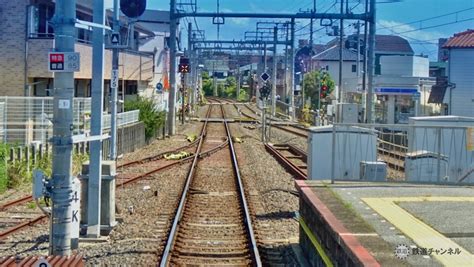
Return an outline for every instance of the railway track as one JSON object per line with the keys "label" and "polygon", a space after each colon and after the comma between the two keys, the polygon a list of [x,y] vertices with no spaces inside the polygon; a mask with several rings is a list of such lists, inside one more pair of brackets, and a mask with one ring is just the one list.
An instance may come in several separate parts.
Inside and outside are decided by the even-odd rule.
{"label": "railway track", "polygon": [[380,158],[387,163],[388,167],[398,172],[404,172],[405,170],[404,165],[407,149],[406,147],[395,144],[379,139],[378,140],[377,152]]}
{"label": "railway track", "polygon": [[[186,146],[181,146],[176,149],[164,152],[138,160],[129,162],[122,164],[117,167],[122,172],[117,175],[116,182],[117,189],[127,185],[148,177],[153,174],[163,170],[189,162],[194,158],[190,156],[174,161],[167,161],[164,155],[181,152],[190,152],[199,143],[201,136]],[[36,210],[21,205],[33,201],[32,196],[28,195],[1,205],[0,208],[0,240],[10,235],[23,229],[34,225],[43,221],[47,216]],[[228,140],[224,140],[221,144],[214,147],[207,151],[203,151],[198,157],[204,157],[222,148],[228,144]]]}
{"label": "railway track", "polygon": [[271,144],[267,143],[265,146],[266,150],[276,158],[291,174],[295,175],[296,179],[307,180],[307,172],[308,171],[307,164],[307,154],[300,149],[290,144]]}
{"label": "railway track", "polygon": [[[160,266],[174,265],[178,266],[187,265],[213,265],[262,266],[251,222],[237,160],[229,128],[225,119],[221,123],[205,123],[205,137],[200,140],[197,150],[199,151],[208,147],[218,140],[225,138],[229,141],[228,150],[223,150],[198,162],[198,158],[194,156],[180,202],[176,210],[176,214],[161,260]],[[223,106],[219,105],[220,113],[219,117],[225,118]],[[217,106],[211,105],[210,110]]]}

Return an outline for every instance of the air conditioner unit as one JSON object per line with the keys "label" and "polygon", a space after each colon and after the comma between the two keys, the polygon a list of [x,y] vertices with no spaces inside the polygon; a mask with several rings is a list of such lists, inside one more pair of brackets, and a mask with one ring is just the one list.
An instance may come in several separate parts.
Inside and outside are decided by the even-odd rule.
{"label": "air conditioner unit", "polygon": [[386,163],[382,162],[373,162],[361,161],[360,164],[360,178],[361,180],[370,181],[386,181],[387,169]]}

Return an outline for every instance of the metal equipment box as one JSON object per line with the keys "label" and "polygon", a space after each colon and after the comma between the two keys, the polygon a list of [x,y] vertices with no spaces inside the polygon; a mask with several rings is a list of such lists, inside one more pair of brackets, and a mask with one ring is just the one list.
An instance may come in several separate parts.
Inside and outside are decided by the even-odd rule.
{"label": "metal equipment box", "polygon": [[359,113],[359,105],[354,103],[340,103],[335,107],[337,108],[338,122],[341,123],[358,123]]}
{"label": "metal equipment box", "polygon": [[386,163],[382,162],[377,162],[361,161],[360,164],[360,179],[366,181],[386,181],[387,171],[387,167]]}
{"label": "metal equipment box", "polygon": [[[310,128],[310,134],[308,138],[308,178],[314,180],[328,180],[332,178],[342,180],[360,180],[360,161],[366,161],[372,162],[377,160],[376,146],[377,142],[377,138],[376,131],[372,129],[350,126],[337,126],[333,131],[333,125]],[[333,149],[333,135],[334,137],[334,152]],[[334,170],[332,168],[334,162]]]}

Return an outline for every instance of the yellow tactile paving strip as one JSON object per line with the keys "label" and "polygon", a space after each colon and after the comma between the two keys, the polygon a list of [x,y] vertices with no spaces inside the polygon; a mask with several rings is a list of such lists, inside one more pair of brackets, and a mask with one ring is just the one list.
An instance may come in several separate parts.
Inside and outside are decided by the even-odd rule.
{"label": "yellow tactile paving strip", "polygon": [[397,205],[398,202],[410,202],[433,201],[445,202],[449,201],[458,202],[474,202],[474,197],[400,197],[396,198],[361,198],[370,207],[382,216],[415,242],[419,247],[426,248],[441,249],[445,250],[449,248],[455,249],[458,248],[462,253],[456,254],[449,255],[448,253],[442,255],[434,253],[430,254],[446,266],[474,266],[474,256],[468,251],[415,217]]}

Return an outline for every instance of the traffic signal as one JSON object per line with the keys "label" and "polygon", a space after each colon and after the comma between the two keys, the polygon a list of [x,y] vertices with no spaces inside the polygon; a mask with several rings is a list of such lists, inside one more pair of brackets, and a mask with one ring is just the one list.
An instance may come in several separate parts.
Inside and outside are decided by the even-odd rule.
{"label": "traffic signal", "polygon": [[327,85],[323,84],[322,84],[320,88],[320,97],[322,98],[326,98],[328,94],[328,89]]}
{"label": "traffic signal", "polygon": [[140,17],[144,12],[146,8],[146,0],[120,0],[120,9],[127,17],[134,18]]}
{"label": "traffic signal", "polygon": [[260,100],[262,100],[267,99],[271,92],[270,86],[268,84],[264,84],[259,90],[260,94]]}
{"label": "traffic signal", "polygon": [[190,68],[189,59],[190,58],[182,57],[181,56],[179,65],[178,70],[179,73],[188,73],[190,72]]}

